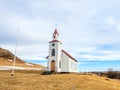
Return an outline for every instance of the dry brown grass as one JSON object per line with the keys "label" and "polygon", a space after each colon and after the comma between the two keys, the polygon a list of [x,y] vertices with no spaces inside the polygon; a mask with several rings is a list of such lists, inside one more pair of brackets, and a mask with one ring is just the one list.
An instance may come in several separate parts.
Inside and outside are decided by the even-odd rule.
{"label": "dry brown grass", "polygon": [[15,74],[16,72],[15,76],[11,77],[10,75],[10,71],[0,71],[0,90],[120,90],[120,82],[119,80],[115,80],[109,79],[105,77],[101,77],[94,75],[87,75],[71,74],[62,74],[46,75],[40,75],[39,71],[16,71]]}
{"label": "dry brown grass", "polygon": [[[10,50],[4,49],[0,47],[0,66],[12,66],[14,57],[14,54],[9,51]],[[16,57],[16,66],[23,67],[37,68],[45,68],[43,66],[35,64],[32,63],[32,67],[31,65],[26,65],[27,61],[26,63],[25,61],[20,59],[21,58]]]}
{"label": "dry brown grass", "polygon": [[[23,67],[38,68],[45,68],[43,66],[35,64],[32,64],[33,66],[28,65],[24,64],[28,62],[17,62],[16,60],[16,66]],[[9,59],[0,58],[0,66],[12,66],[13,64],[14,63],[8,60]]]}

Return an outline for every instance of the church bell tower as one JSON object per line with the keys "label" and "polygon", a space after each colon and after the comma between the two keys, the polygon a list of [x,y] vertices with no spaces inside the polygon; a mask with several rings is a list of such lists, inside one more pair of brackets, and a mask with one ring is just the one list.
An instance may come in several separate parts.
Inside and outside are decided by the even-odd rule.
{"label": "church bell tower", "polygon": [[61,55],[62,47],[62,43],[58,40],[59,34],[57,30],[57,27],[54,31],[53,36],[53,40],[49,42],[49,53],[47,65],[48,69],[48,71],[61,72],[61,66],[60,68],[61,62]]}

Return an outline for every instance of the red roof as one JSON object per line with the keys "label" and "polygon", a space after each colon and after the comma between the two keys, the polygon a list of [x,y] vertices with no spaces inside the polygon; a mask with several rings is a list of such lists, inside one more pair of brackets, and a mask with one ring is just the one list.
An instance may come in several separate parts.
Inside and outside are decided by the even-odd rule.
{"label": "red roof", "polygon": [[53,40],[48,43],[56,42],[60,42],[62,44],[59,40]]}
{"label": "red roof", "polygon": [[63,49],[62,52],[66,54],[68,56],[73,60],[77,62],[78,62],[78,61],[65,51]]}
{"label": "red roof", "polygon": [[59,34],[56,28],[53,34]]}

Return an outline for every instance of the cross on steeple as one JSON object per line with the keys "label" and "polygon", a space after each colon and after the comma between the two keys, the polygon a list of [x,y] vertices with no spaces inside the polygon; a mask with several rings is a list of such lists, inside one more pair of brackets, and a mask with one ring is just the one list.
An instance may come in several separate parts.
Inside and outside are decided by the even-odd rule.
{"label": "cross on steeple", "polygon": [[58,34],[57,28],[57,24],[55,24],[55,30],[53,34],[53,40],[58,40],[59,32]]}

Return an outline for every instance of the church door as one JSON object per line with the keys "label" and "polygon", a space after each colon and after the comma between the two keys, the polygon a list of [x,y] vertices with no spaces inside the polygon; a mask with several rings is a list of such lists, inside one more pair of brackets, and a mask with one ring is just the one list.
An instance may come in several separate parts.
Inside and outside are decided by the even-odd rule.
{"label": "church door", "polygon": [[55,71],[55,61],[53,59],[51,62],[51,71]]}

